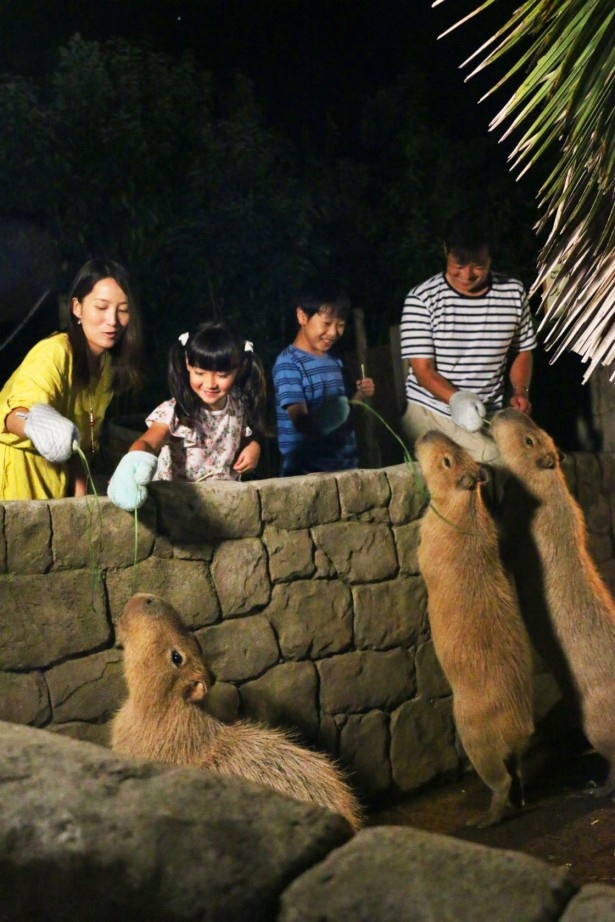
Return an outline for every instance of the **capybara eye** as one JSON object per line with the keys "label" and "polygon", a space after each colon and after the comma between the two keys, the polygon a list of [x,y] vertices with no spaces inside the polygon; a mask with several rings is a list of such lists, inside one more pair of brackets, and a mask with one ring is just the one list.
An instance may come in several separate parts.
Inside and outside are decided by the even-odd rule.
{"label": "capybara eye", "polygon": [[529,446],[533,446],[534,443],[532,438],[530,436],[526,436],[525,443]]}
{"label": "capybara eye", "polygon": [[177,667],[181,666],[183,662],[183,658],[181,654],[177,650],[173,650],[171,654],[171,658],[174,665]]}
{"label": "capybara eye", "polygon": [[446,467],[450,468],[451,466],[451,462],[449,457],[448,456],[444,456],[443,458],[443,462]]}

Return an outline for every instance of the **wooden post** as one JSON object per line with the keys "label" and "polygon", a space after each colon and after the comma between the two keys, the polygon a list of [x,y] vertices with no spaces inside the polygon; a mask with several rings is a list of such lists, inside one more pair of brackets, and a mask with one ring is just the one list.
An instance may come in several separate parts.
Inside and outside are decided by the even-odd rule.
{"label": "wooden post", "polygon": [[[381,466],[381,455],[375,426],[376,418],[368,411],[357,409],[357,414],[361,415],[361,430],[364,436],[366,459],[369,468],[376,468]],[[361,377],[370,377],[370,372],[368,361],[368,349],[363,309],[354,307],[353,312],[357,357],[361,371]],[[371,402],[371,398],[364,398],[364,401],[368,406]]]}

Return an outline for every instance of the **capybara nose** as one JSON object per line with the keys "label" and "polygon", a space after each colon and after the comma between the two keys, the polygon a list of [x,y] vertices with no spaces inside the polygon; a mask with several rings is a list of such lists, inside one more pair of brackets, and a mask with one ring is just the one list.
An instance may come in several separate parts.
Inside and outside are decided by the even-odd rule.
{"label": "capybara nose", "polygon": [[539,468],[544,469],[555,469],[556,465],[556,459],[552,452],[546,452],[540,456],[537,463]]}

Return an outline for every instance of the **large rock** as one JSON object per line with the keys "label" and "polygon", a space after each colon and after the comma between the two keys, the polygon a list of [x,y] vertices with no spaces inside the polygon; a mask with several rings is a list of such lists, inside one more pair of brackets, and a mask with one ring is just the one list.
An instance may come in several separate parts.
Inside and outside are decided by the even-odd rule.
{"label": "large rock", "polygon": [[275,916],[279,896],[288,882],[348,840],[352,832],[344,819],[320,808],[290,800],[258,786],[231,779],[222,779],[194,769],[181,769],[120,758],[101,747],[38,730],[0,723],[0,916],[3,922],[66,922],[130,920],[134,922],[172,922],[176,920],[208,920],[212,922],[270,922]]}
{"label": "large rock", "polygon": [[557,919],[576,888],[564,872],[520,853],[492,849],[439,835],[402,827],[380,827],[367,830],[292,883],[282,897],[278,922],[414,922],[540,922]]}

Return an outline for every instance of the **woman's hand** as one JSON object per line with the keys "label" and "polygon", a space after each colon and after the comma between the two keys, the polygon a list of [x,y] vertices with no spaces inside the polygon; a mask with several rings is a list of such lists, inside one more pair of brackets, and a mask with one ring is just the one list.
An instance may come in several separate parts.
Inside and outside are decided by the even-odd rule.
{"label": "woman's hand", "polygon": [[255,441],[250,441],[243,449],[238,456],[233,466],[233,470],[241,474],[255,469],[260,458],[261,450],[259,443]]}

